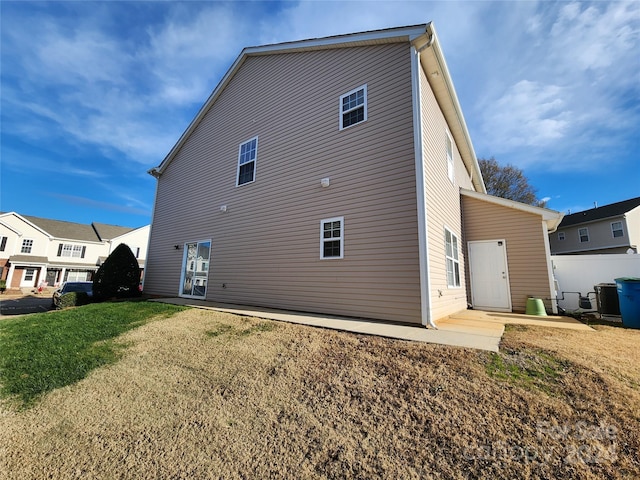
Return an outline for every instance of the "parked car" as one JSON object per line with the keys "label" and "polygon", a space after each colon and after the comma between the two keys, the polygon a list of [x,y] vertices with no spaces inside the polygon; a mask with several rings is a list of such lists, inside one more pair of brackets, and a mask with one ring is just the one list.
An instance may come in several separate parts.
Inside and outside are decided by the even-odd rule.
{"label": "parked car", "polygon": [[92,290],[93,282],[64,282],[59,289],[55,290],[53,294],[52,301],[54,308],[58,308],[60,304],[60,299],[64,294],[72,292],[82,292],[86,293],[91,298],[93,294]]}

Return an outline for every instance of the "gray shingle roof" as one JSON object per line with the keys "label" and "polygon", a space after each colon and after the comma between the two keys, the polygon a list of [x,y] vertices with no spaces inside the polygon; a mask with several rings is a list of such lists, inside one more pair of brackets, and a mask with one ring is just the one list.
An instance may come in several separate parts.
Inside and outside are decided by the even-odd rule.
{"label": "gray shingle roof", "polygon": [[558,228],[561,228],[594,221],[623,215],[636,207],[640,206],[640,197],[630,199],[576,213],[565,216]]}
{"label": "gray shingle roof", "polygon": [[95,223],[90,225],[23,215],[21,216],[50,235],[56,238],[83,241],[99,242],[111,239],[133,230],[132,228],[103,224]]}
{"label": "gray shingle roof", "polygon": [[135,229],[131,228],[105,224],[93,222],[92,225],[94,229],[102,240],[110,240],[114,238],[118,237]]}

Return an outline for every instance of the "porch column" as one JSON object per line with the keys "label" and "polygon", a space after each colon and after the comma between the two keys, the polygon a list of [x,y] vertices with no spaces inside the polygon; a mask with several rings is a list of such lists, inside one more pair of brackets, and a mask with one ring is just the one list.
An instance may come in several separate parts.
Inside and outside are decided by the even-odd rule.
{"label": "porch column", "polygon": [[6,281],[7,289],[11,288],[12,277],[13,277],[15,270],[15,264],[12,262],[10,266],[8,275]]}

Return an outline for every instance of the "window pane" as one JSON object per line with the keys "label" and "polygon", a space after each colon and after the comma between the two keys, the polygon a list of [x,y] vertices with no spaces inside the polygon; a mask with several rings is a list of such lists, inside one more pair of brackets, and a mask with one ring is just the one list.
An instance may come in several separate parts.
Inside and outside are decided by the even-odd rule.
{"label": "window pane", "polygon": [[340,257],[340,240],[334,240],[332,241],[328,241],[324,242],[324,250],[323,257]]}
{"label": "window pane", "polygon": [[343,119],[343,127],[347,127],[362,121],[364,121],[364,107],[361,107],[357,109],[344,114]]}
{"label": "window pane", "polygon": [[245,183],[252,182],[254,178],[254,172],[255,162],[250,162],[240,166],[238,184],[240,185]]}

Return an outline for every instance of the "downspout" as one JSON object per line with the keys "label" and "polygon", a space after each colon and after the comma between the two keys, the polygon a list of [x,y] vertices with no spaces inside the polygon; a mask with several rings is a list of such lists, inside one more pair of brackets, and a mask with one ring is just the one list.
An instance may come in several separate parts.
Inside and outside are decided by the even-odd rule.
{"label": "downspout", "polygon": [[159,184],[161,173],[156,166],[155,168],[150,169],[147,173],[154,177],[156,181],[154,197],[154,204],[152,212],[146,251],[145,260],[144,270],[142,280],[142,290],[144,293],[149,263],[149,255],[151,248],[153,226],[155,215],[157,203]]}
{"label": "downspout", "polygon": [[414,143],[415,170],[418,225],[420,292],[421,306],[421,324],[429,328],[438,329],[433,321],[431,312],[430,291],[429,255],[428,240],[426,192],[424,181],[424,166],[422,142],[421,94],[420,79],[420,52],[431,46],[435,37],[432,33],[427,43],[418,48],[412,45],[411,69],[412,73],[412,95],[413,109]]}

